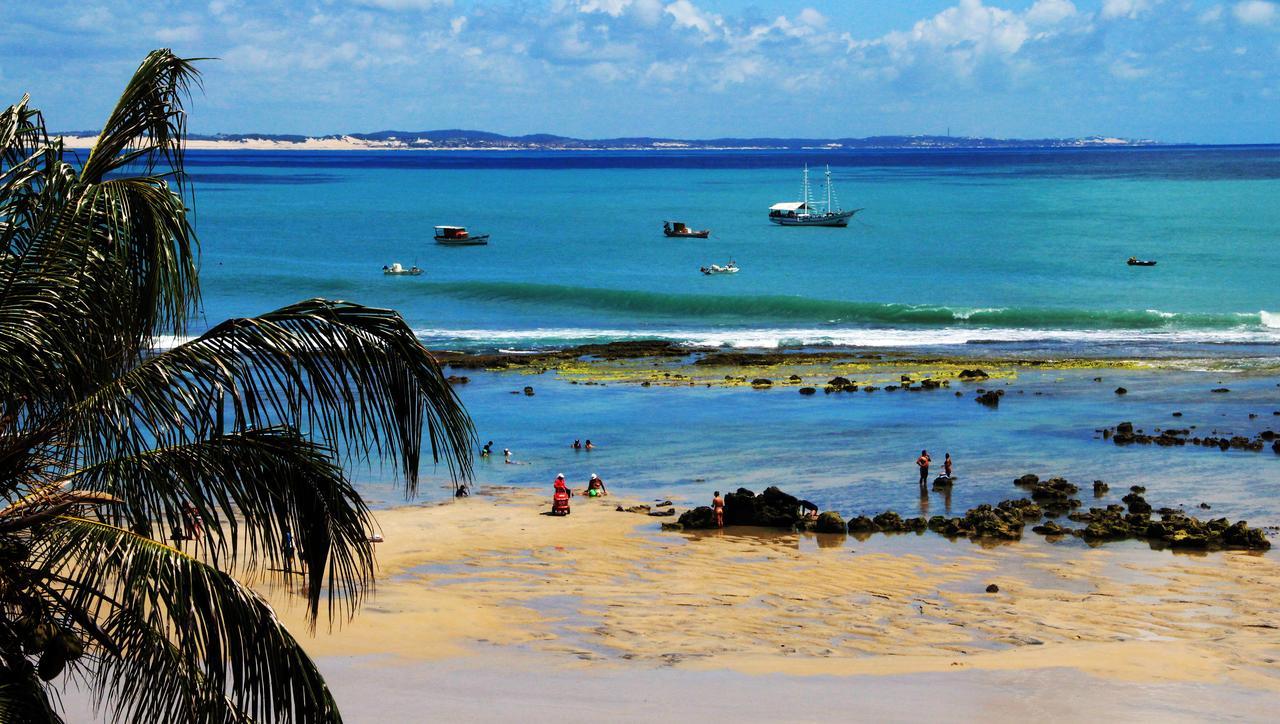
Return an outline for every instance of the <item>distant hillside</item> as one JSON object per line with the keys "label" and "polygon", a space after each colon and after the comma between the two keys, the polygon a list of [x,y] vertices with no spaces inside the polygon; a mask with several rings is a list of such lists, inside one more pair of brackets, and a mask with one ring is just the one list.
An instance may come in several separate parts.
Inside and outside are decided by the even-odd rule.
{"label": "distant hillside", "polygon": [[[385,131],[317,136],[290,134],[190,134],[192,148],[243,148],[334,150],[387,149],[463,150],[476,149],[503,150],[781,150],[896,149],[1053,148],[1158,145],[1155,141],[1107,137],[1018,139],[926,135],[906,136],[877,136],[861,138],[780,138],[773,137],[694,139],[635,137],[599,139],[580,139],[550,134],[512,136],[476,130],[446,129],[423,131]],[[62,134],[70,146],[82,146],[91,143],[96,132],[82,131]]]}

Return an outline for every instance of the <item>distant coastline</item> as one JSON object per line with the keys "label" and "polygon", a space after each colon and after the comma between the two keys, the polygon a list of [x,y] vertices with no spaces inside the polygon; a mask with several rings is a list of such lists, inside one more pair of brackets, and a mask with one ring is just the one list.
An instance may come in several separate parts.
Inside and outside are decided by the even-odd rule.
{"label": "distant coastline", "polygon": [[[604,139],[582,139],[546,134],[511,136],[472,130],[435,130],[431,131],[390,131],[312,136],[284,134],[245,134],[189,135],[187,146],[192,149],[223,150],[374,151],[379,150],[504,151],[808,151],[935,149],[1011,149],[1145,147],[1164,145],[1155,140],[1097,136],[1074,138],[1014,139],[928,135],[900,135],[857,138],[722,138],[694,140],[646,137],[631,137]],[[96,131],[74,131],[59,134],[68,148],[90,148],[96,139]]]}

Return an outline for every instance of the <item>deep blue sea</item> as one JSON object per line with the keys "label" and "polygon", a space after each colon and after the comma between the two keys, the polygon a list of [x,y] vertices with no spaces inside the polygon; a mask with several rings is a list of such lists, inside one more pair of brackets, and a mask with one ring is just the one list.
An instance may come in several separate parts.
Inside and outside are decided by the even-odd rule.
{"label": "deep blue sea", "polygon": [[[817,345],[943,348],[967,353],[1174,354],[1271,355],[1280,341],[1280,147],[1228,147],[998,151],[736,152],[189,152],[204,259],[202,277],[207,321],[256,313],[305,297],[345,298],[398,309],[429,344],[453,348],[528,348],[610,339],[662,337],[702,344],[754,347]],[[766,222],[770,204],[798,198],[805,163],[817,182],[828,165],[841,206],[862,209],[848,228],[783,228]],[[486,247],[446,248],[432,242],[432,226],[455,223],[492,236]],[[712,230],[708,240],[666,239],[660,231],[664,219]],[[420,277],[384,278],[381,266],[395,261],[424,268]],[[733,276],[703,276],[698,267],[734,259],[743,271]],[[1154,268],[1127,267],[1129,256],[1159,260]]]}
{"label": "deep blue sea", "polygon": [[[522,349],[648,336],[731,347],[848,346],[998,355],[1204,357],[1173,372],[1087,371],[1025,373],[1012,382],[998,411],[948,393],[799,396],[792,387],[769,390],[574,386],[552,377],[468,372],[473,383],[458,388],[484,440],[512,449],[517,465],[478,460],[478,483],[548,486],[557,471],[579,484],[595,471],[618,493],[702,502],[715,490],[776,484],[848,515],[893,508],[911,514],[953,512],[1021,494],[1010,483],[1024,472],[1112,482],[1112,503],[1132,484],[1144,484],[1154,506],[1211,504],[1212,514],[1280,525],[1280,455],[1195,448],[1119,447],[1095,438],[1095,429],[1128,419],[1146,430],[1174,424],[1235,435],[1280,428],[1280,379],[1272,372],[1280,347],[1280,147],[1007,151],[907,151],[783,153],[189,152],[203,260],[204,326],[320,295],[399,309],[427,344],[443,348]],[[816,175],[829,164],[842,206],[863,209],[847,229],[781,228],[766,222],[770,204],[798,198],[805,163]],[[960,481],[951,497],[918,495],[912,461],[921,448],[954,454]],[[492,236],[486,247],[444,248],[431,241],[436,224],[460,224]],[[375,469],[358,474],[365,494],[380,505],[402,501],[395,485]],[[664,219],[713,230],[708,240],[672,240],[660,233]],[[733,259],[742,267],[738,275],[707,277],[698,267]],[[382,266],[396,261],[425,269],[420,277],[383,277]],[[600,448],[587,455],[568,448],[573,438],[592,438]],[[445,494],[439,470],[423,488],[427,497]],[[1128,267],[1129,256],[1159,260],[1155,268]],[[530,383],[537,396],[510,395]]]}

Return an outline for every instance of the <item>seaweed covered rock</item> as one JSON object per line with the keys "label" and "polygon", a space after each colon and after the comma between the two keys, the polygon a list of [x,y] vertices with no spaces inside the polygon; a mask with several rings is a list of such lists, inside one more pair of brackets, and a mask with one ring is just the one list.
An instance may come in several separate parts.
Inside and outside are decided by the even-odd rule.
{"label": "seaweed covered rock", "polygon": [[957,377],[962,380],[983,380],[988,378],[989,376],[986,372],[981,369],[964,369],[958,373]]}
{"label": "seaweed covered rock", "polygon": [[1071,529],[1066,528],[1054,521],[1050,520],[1041,525],[1038,525],[1032,528],[1032,532],[1047,536],[1060,536],[1069,535],[1072,533]]}
{"label": "seaweed covered rock", "polygon": [[1017,501],[1004,501],[996,506],[984,504],[969,510],[963,517],[940,520],[936,517],[930,520],[928,524],[931,529],[950,537],[988,538],[1006,540],[1016,540],[1020,538],[1027,519],[1040,517],[1040,509],[1030,501],[1021,500]]}
{"label": "seaweed covered rock", "polygon": [[886,511],[872,518],[877,529],[886,532],[898,532],[904,530],[903,525],[903,521],[899,514],[894,511]]}
{"label": "seaweed covered rock", "polygon": [[1000,396],[996,391],[989,390],[977,395],[975,401],[982,405],[994,408],[999,406]]}
{"label": "seaweed covered rock", "polygon": [[1109,490],[1109,485],[1101,480],[1095,480],[1093,483],[1093,492],[1095,496],[1100,497],[1106,494]]}
{"label": "seaweed covered rock", "polygon": [[819,533],[843,533],[847,531],[847,527],[846,523],[838,512],[832,511],[827,511],[820,514],[816,520],[815,531]]}
{"label": "seaweed covered rock", "polygon": [[799,394],[804,395],[812,395],[816,394],[816,388],[812,387],[801,387],[799,390]]}
{"label": "seaweed covered rock", "polygon": [[1080,505],[1079,501],[1074,497],[1079,491],[1077,486],[1060,477],[1056,477],[1042,482],[1034,476],[1022,476],[1014,484],[1029,491],[1032,500],[1039,504],[1048,515],[1058,515],[1066,513]]}
{"label": "seaweed covered rock", "polygon": [[875,522],[870,518],[866,516],[857,516],[848,520],[847,527],[849,533],[868,533],[877,532],[879,529]]}
{"label": "seaweed covered rock", "polygon": [[708,529],[716,527],[714,512],[709,506],[699,506],[680,515],[676,524],[683,529]]}
{"label": "seaweed covered rock", "polygon": [[1150,514],[1152,511],[1152,507],[1145,499],[1142,495],[1136,492],[1132,492],[1123,496],[1122,500],[1128,507],[1128,512],[1132,514]]}

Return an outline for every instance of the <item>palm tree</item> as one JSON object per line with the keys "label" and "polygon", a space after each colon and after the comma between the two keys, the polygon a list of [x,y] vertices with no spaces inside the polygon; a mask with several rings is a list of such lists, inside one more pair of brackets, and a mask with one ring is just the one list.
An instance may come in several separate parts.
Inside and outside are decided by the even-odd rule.
{"label": "palm tree", "polygon": [[407,495],[416,491],[424,430],[434,463],[445,463],[454,481],[469,477],[474,435],[470,420],[433,359],[396,312],[317,298],[252,318],[228,320],[166,351],[155,351],[159,335],[183,336],[198,305],[197,241],[188,217],[189,182],[184,173],[185,99],[199,76],[191,61],[159,49],[144,59],[82,164],[48,136],[42,116],[23,99],[0,116],[0,692],[0,721],[59,721],[58,686],[72,676],[88,687],[101,714],[137,721],[340,721],[340,716],[321,674],[266,602],[236,577],[288,581],[285,540],[295,541],[311,629],[324,609],[330,625],[355,613],[375,574],[371,515],[343,471],[343,463],[383,462],[399,471]]}

